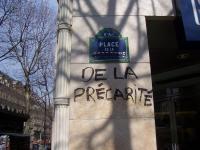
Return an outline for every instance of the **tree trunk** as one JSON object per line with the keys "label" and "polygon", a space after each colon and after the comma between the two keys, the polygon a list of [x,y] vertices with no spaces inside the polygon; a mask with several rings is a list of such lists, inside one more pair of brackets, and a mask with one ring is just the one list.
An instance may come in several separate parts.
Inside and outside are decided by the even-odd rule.
{"label": "tree trunk", "polygon": [[26,123],[25,124],[24,130],[24,134],[30,134],[30,130],[31,132],[30,127],[31,123],[30,110],[30,96],[31,94],[30,85],[28,81],[25,86],[25,94],[26,108],[26,114],[30,115],[29,116],[29,117]]}
{"label": "tree trunk", "polygon": [[46,99],[46,95],[45,97],[45,104],[44,102],[45,106],[45,108],[44,112],[45,110],[44,115],[44,144],[46,147],[46,119],[47,111],[46,113],[47,109],[46,111],[47,108],[46,103],[47,105]]}

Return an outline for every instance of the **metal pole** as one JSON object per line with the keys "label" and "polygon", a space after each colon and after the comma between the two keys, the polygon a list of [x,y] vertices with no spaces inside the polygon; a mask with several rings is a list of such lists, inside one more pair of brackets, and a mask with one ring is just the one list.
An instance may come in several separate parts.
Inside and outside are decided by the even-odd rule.
{"label": "metal pole", "polygon": [[45,107],[45,108],[44,112],[45,110],[44,115],[44,147],[46,147],[46,122],[47,112],[46,114],[47,111],[46,102],[47,104],[46,99],[46,95],[45,97],[45,103],[44,101]]}
{"label": "metal pole", "polygon": [[176,95],[172,89],[167,89],[167,94],[169,95],[167,95],[169,98],[169,110],[170,114],[169,112],[170,116],[169,115],[170,119],[170,127],[171,131],[172,145],[172,150],[179,150],[178,139],[177,131],[176,116],[175,103],[174,99],[175,100],[174,98]]}
{"label": "metal pole", "polygon": [[58,0],[58,25],[57,38],[56,71],[55,91],[54,96],[54,118],[53,122],[52,139],[52,150],[68,150],[69,140],[69,93],[70,69],[70,64],[71,42],[71,31],[72,9],[72,0]]}
{"label": "metal pole", "polygon": [[169,102],[170,108],[170,126],[171,130],[172,144],[172,150],[179,150],[178,147],[178,137],[177,133],[176,118],[175,106],[174,102],[175,103],[173,98],[171,97]]}

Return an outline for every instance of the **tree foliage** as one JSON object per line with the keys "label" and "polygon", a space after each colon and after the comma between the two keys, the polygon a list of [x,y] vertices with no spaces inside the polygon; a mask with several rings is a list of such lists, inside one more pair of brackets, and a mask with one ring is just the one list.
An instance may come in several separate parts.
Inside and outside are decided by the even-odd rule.
{"label": "tree foliage", "polygon": [[51,97],[49,93],[53,90],[54,62],[54,57],[55,33],[55,14],[48,5],[48,1],[42,0],[1,0],[0,3],[0,63],[4,60],[12,61],[19,65],[22,73],[26,100],[26,111],[29,115],[30,111],[30,107],[31,95],[35,91],[42,101],[46,103],[47,99],[50,106]]}
{"label": "tree foliage", "polygon": [[[18,10],[20,9],[18,4],[22,0],[1,0],[0,3],[0,61],[2,61],[10,57],[7,55],[12,51],[13,47],[9,47],[7,43],[8,41],[6,37],[6,33],[7,33],[9,20],[12,18],[15,18],[15,16]],[[19,42],[17,42],[14,46],[14,47],[18,45],[16,44],[19,44]]]}

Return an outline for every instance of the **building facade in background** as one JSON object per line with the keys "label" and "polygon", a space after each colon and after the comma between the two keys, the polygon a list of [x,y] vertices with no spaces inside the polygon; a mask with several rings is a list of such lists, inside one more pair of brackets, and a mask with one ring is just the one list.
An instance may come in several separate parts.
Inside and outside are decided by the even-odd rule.
{"label": "building facade in background", "polygon": [[[22,137],[30,136],[30,142],[35,141],[42,144],[44,139],[47,139],[48,143],[50,141],[51,131],[51,112],[52,114],[51,110],[47,109],[46,110],[46,115],[45,112],[44,104],[35,99],[32,99],[31,104],[31,108],[30,115],[26,114],[25,110],[25,103],[24,88],[22,83],[13,79],[7,75],[1,72],[0,73],[0,135],[5,135],[10,136],[13,140],[14,136],[16,139]],[[30,128],[31,130],[30,135],[24,135],[23,132],[24,127],[25,123],[30,116],[31,122]],[[16,144],[15,140],[11,142],[13,142]],[[24,140],[20,140],[18,141],[22,141]]]}

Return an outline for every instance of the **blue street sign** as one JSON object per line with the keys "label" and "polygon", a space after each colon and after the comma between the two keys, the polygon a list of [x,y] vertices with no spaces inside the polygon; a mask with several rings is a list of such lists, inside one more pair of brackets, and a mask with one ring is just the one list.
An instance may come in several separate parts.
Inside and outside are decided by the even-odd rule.
{"label": "blue street sign", "polygon": [[186,37],[186,40],[191,41],[199,41],[200,39],[200,0],[178,0],[179,7],[181,12],[182,16],[183,23]]}
{"label": "blue street sign", "polygon": [[90,57],[90,61],[91,63],[100,62],[129,62],[129,55],[128,42],[128,38],[126,37],[122,37],[120,33],[114,29],[110,28],[104,28],[103,30],[99,31],[95,37],[91,38],[90,39],[89,53]]}

